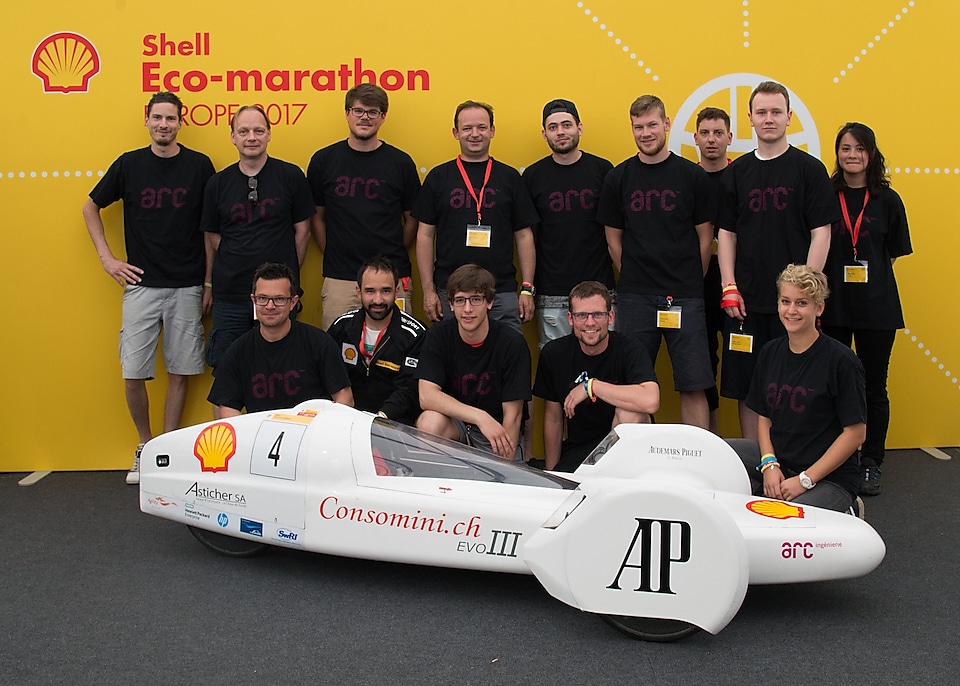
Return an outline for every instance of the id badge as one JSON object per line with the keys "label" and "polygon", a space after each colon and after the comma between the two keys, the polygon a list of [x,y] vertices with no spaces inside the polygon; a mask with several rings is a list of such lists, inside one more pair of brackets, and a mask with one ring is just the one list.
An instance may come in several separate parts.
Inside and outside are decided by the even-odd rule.
{"label": "id badge", "polygon": [[675,307],[670,307],[657,311],[657,327],[663,329],[681,329],[681,322],[682,306]]}
{"label": "id badge", "polygon": [[468,224],[466,228],[466,246],[478,248],[490,248],[492,232],[490,225],[470,225]]}
{"label": "id badge", "polygon": [[745,334],[731,333],[729,341],[729,351],[748,353],[753,353],[753,336],[749,334]]}
{"label": "id badge", "polygon": [[867,261],[861,261],[855,265],[845,265],[844,270],[844,283],[868,283],[868,266]]}

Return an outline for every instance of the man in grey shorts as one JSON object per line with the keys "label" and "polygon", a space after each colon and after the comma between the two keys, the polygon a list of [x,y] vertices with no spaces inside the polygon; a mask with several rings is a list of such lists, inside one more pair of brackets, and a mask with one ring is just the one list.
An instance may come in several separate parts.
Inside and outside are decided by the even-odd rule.
{"label": "man in grey shorts", "polygon": [[[82,214],[104,270],[123,287],[122,322],[120,337],[120,354],[127,404],[140,440],[126,483],[139,484],[139,458],[142,445],[152,437],[146,381],[155,377],[157,344],[163,331],[163,356],[168,375],[168,389],[165,401],[163,432],[171,431],[179,427],[186,394],[188,376],[204,372],[201,308],[204,267],[204,242],[199,227],[205,182],[215,173],[209,157],[180,145],[176,139],[181,126],[182,103],[175,94],[160,91],[149,100],[145,122],[151,138],[151,146],[122,154],[110,167],[85,201]],[[108,247],[100,211],[119,199],[123,204],[124,241],[128,260],[118,259]]]}

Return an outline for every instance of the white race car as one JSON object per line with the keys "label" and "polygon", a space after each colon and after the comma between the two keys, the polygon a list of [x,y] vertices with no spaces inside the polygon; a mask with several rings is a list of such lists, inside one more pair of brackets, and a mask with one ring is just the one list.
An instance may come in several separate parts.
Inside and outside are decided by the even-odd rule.
{"label": "white race car", "polygon": [[534,574],[552,596],[581,610],[598,614],[625,633],[647,640],[674,641],[700,629],[717,634],[739,610],[748,584],[774,584],[858,577],[871,571],[884,559],[885,544],[869,524],[851,515],[751,496],[747,474],[735,450],[712,433],[684,425],[619,425],[572,475],[543,472],[328,401],[309,401],[291,409],[251,414],[174,431],[149,441],[141,455],[140,510],[186,524],[200,542],[222,554],[244,556],[274,545],[343,556],[435,566]]}

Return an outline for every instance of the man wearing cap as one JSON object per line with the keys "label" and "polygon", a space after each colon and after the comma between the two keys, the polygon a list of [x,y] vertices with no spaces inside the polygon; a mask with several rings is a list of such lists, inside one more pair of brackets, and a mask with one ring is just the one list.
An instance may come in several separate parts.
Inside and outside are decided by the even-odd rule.
{"label": "man wearing cap", "polygon": [[[485,103],[469,100],[458,105],[454,118],[453,136],[459,143],[460,153],[456,159],[440,165],[430,171],[414,204],[412,214],[419,220],[416,257],[423,291],[425,315],[432,321],[452,317],[448,296],[441,289],[455,269],[465,264],[476,264],[492,273],[495,279],[495,296],[489,316],[522,333],[522,322],[531,320],[534,314],[533,283],[535,264],[535,246],[531,226],[538,221],[537,212],[517,170],[492,158],[488,150],[495,133],[492,107]],[[521,273],[522,289],[518,298],[516,272],[513,261],[514,241],[516,245]]]}
{"label": "man wearing cap", "polygon": [[598,281],[611,291],[614,287],[614,275],[603,226],[596,221],[596,210],[604,178],[613,167],[609,161],[578,149],[583,129],[577,109],[572,101],[556,98],[545,105],[542,115],[542,135],[551,150],[551,154],[529,166],[522,174],[541,220],[534,229],[537,260],[536,281],[536,307],[541,349],[548,341],[570,334],[571,329],[567,315],[569,292],[575,285],[584,281]]}

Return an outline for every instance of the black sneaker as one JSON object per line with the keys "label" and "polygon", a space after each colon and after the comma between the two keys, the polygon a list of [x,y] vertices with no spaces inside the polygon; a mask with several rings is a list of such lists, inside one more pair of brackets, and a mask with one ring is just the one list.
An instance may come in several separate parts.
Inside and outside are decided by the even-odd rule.
{"label": "black sneaker", "polygon": [[526,463],[531,467],[542,470],[544,470],[546,465],[545,459],[532,458]]}
{"label": "black sneaker", "polygon": [[878,496],[881,492],[881,486],[880,484],[881,472],[878,466],[872,465],[866,465],[861,467],[861,479],[859,489],[859,494],[863,496]]}

